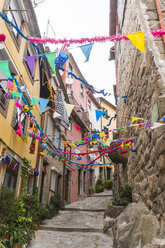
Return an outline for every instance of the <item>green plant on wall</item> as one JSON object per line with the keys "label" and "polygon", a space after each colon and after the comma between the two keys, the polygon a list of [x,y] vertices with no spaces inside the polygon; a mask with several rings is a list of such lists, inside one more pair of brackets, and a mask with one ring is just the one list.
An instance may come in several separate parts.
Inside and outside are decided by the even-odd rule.
{"label": "green plant on wall", "polygon": [[122,206],[126,206],[132,202],[132,192],[131,188],[127,183],[126,185],[121,187],[120,190],[120,192],[119,197],[117,197],[115,196],[112,202],[113,205]]}
{"label": "green plant on wall", "polygon": [[24,156],[23,161],[23,165],[22,163],[21,168],[22,172],[21,170],[21,175],[23,179],[22,185],[22,189],[23,193],[27,193],[27,186],[28,178],[34,174],[30,171],[29,167],[31,163],[31,161],[27,160]]}

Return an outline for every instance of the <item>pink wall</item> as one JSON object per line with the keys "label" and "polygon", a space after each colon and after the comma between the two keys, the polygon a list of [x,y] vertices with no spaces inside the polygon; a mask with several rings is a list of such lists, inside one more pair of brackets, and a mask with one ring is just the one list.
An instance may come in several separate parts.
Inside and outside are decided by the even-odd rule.
{"label": "pink wall", "polygon": [[[72,202],[76,201],[77,200],[78,186],[78,167],[75,165],[73,165],[69,167],[72,168],[72,197]],[[80,140],[82,140],[82,136],[81,134],[82,132],[81,127],[78,131],[75,129],[75,125],[73,124],[72,125],[72,132],[67,131],[67,137],[73,141],[74,142]],[[72,161],[80,163],[88,163],[88,159],[86,154],[85,156],[82,156],[82,160],[77,160],[77,157],[73,157],[72,155]],[[71,146],[72,152],[76,149],[80,150],[80,152],[84,152],[88,151],[82,148],[84,147],[87,148],[86,144],[85,146],[81,146],[77,147]],[[78,123],[74,123],[77,125],[79,125]]]}
{"label": "pink wall", "polygon": [[[84,90],[84,96],[83,98],[80,94],[80,89],[81,83],[80,81],[73,78],[73,82],[72,87],[73,95],[77,102],[77,103],[83,107],[85,113],[87,110],[87,89],[85,85],[85,84],[82,83]],[[72,193],[71,200],[72,202],[77,201],[78,185],[78,167],[75,165],[71,165],[69,166],[72,170]],[[75,127],[75,124],[79,126],[79,123],[74,122],[74,120],[72,120],[72,130],[71,132],[67,130],[66,134],[67,138],[71,139],[74,143],[75,142],[79,140],[82,140],[82,132],[83,130],[81,128],[77,131]],[[83,156],[82,155],[82,160],[77,160],[77,157],[73,157],[72,155],[72,161],[78,162],[81,163],[88,163],[88,159],[87,155]],[[77,147],[71,146],[72,152],[76,149],[80,150],[80,152],[84,152],[88,151],[82,148],[85,147],[87,148],[87,144],[86,146],[81,146]],[[73,66],[72,61],[71,64],[73,68],[73,73],[77,76],[81,78],[81,76],[79,72],[76,67]],[[65,86],[66,86],[65,82],[67,77],[67,73],[65,71],[62,77],[62,78],[62,79]],[[66,63],[64,66],[65,69],[68,70],[68,62],[66,62]],[[76,107],[76,109],[79,109],[77,106]]]}

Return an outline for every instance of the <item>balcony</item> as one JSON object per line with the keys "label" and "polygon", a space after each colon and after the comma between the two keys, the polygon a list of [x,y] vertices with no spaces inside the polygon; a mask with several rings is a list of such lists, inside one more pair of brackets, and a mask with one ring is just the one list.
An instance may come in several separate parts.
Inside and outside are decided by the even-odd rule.
{"label": "balcony", "polygon": [[75,105],[74,109],[76,113],[83,122],[88,128],[91,128],[91,123],[88,117],[89,113],[87,112],[85,112],[81,111],[81,107],[77,101],[72,94],[69,94],[68,96],[70,104],[71,104]]}

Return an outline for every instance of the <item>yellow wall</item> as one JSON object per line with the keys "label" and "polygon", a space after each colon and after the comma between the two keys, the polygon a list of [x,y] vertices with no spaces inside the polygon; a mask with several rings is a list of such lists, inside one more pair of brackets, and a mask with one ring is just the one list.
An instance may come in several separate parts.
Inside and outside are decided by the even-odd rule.
{"label": "yellow wall", "polygon": [[[19,137],[11,125],[12,118],[13,114],[13,110],[15,105],[15,100],[8,100],[10,101],[7,115],[6,119],[0,112],[0,138],[2,141],[4,143],[14,152],[22,158],[25,157],[32,162],[31,165],[34,168],[36,165],[37,154],[38,148],[38,141],[36,141],[35,154],[31,154],[29,153],[29,149],[32,138],[29,137],[29,139],[28,144],[25,143],[22,138]],[[30,79],[29,75],[23,63],[23,59],[25,47],[27,41],[23,38],[21,38],[21,43],[19,51],[18,51],[7,27],[5,21],[0,18],[0,33],[2,33],[6,35],[6,39],[5,44],[19,72],[19,73],[16,77],[18,80],[21,74],[24,83],[30,93],[31,97],[32,96],[38,97],[39,95],[40,83],[37,81],[33,83]],[[32,110],[32,112],[39,125],[40,125],[41,121],[40,109],[38,104],[35,104],[36,108],[36,109]],[[38,58],[37,61],[34,79],[38,79],[39,80],[39,71]],[[5,1],[6,0],[1,0],[0,3],[0,11],[2,12],[3,5]],[[26,36],[28,32],[28,31],[26,26],[24,24],[24,28],[22,31]],[[2,146],[1,146],[0,151],[1,153],[2,147]],[[2,173],[1,171],[0,176],[1,178]]]}
{"label": "yellow wall", "polygon": [[[109,122],[111,117],[113,117],[116,113],[116,110],[105,101],[102,100],[101,103],[101,107],[106,109],[108,110],[107,113],[109,117],[110,115],[110,118],[107,119],[102,116],[102,127],[103,129],[105,125],[106,126]],[[116,120],[113,119],[110,126],[106,128],[108,128],[108,130],[115,129],[116,127]],[[109,133],[109,138],[107,138],[109,139],[105,142],[108,146],[110,142],[108,140],[110,140],[112,139],[112,135],[113,134]]]}

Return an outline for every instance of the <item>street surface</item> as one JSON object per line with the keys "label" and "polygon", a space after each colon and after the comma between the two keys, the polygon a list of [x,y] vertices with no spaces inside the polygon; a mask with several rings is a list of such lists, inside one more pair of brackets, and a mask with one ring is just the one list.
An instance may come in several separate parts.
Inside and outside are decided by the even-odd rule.
{"label": "street surface", "polygon": [[44,221],[37,232],[35,240],[31,241],[29,248],[66,248],[64,247],[73,248],[111,248],[113,243],[112,238],[103,233],[103,220],[104,212],[106,208],[109,204],[111,200],[111,191],[107,191],[102,193],[96,194],[93,197],[89,197],[82,201],[75,202],[66,206],[64,211],[60,211],[59,215],[49,220]]}

